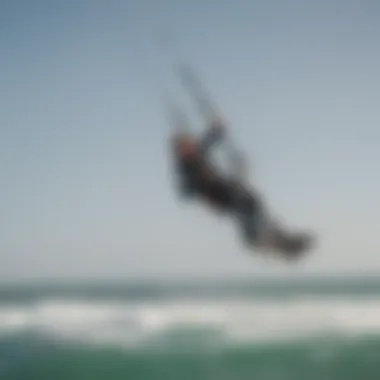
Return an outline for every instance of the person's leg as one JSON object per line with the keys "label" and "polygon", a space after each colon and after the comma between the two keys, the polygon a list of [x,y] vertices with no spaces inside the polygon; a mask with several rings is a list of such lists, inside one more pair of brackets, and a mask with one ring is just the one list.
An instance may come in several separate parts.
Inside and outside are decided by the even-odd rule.
{"label": "person's leg", "polygon": [[235,197],[235,212],[239,222],[243,238],[246,244],[250,246],[258,246],[260,242],[265,225],[265,220],[263,206],[261,201],[257,195],[253,195],[242,188],[237,187]]}
{"label": "person's leg", "polygon": [[258,195],[249,193],[246,191],[241,191],[237,198],[237,215],[242,231],[243,238],[246,244],[251,247],[283,255],[288,258],[296,258],[310,248],[313,239],[309,234],[303,233],[292,234],[288,232],[283,228],[269,219],[261,199]]}

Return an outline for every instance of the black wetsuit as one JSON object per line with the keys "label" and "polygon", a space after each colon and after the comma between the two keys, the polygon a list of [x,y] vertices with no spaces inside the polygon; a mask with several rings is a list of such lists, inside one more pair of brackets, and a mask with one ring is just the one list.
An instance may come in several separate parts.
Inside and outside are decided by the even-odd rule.
{"label": "black wetsuit", "polygon": [[222,137],[222,131],[215,129],[210,129],[206,134],[199,142],[197,155],[190,158],[177,159],[177,171],[179,178],[179,189],[181,194],[188,197],[196,196],[210,202],[220,209],[231,213],[235,215],[242,226],[244,239],[250,244],[254,243],[257,236],[259,220],[261,216],[261,206],[258,198],[234,180],[223,176],[213,167],[210,161],[210,150]]}

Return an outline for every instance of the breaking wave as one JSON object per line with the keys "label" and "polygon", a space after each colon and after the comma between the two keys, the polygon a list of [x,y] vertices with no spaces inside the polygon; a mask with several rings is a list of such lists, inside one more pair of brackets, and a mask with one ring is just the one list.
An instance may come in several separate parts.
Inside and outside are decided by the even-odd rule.
{"label": "breaking wave", "polygon": [[68,342],[88,344],[107,344],[125,347],[134,347],[167,343],[169,338],[177,342],[211,344],[215,342],[229,344],[265,342],[321,336],[335,336],[350,337],[359,335],[380,333],[380,298],[362,299],[327,299],[294,298],[282,300],[176,300],[153,302],[114,302],[71,300],[45,300],[26,305],[10,306],[0,306],[0,336],[6,336],[25,333],[32,333],[45,338]]}

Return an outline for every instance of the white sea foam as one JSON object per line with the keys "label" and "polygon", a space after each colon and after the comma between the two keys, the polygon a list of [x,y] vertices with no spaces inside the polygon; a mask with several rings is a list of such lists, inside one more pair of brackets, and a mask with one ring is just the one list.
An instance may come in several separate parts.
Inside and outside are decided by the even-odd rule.
{"label": "white sea foam", "polygon": [[373,298],[368,300],[336,299],[235,300],[174,301],[151,303],[118,303],[48,300],[25,306],[10,307],[0,306],[0,335],[31,331],[41,335],[76,342],[127,345],[150,342],[173,331],[191,329],[195,335],[198,328],[200,332],[208,329],[219,332],[220,336],[229,341],[258,341],[331,334],[339,334],[346,336],[374,333],[380,333],[380,299]]}

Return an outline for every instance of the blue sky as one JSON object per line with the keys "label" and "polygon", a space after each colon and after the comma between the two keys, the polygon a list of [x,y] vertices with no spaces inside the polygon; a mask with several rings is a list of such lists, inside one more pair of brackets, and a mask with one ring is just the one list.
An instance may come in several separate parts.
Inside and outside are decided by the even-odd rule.
{"label": "blue sky", "polygon": [[[62,3],[39,1],[2,1],[0,5],[0,180],[2,189],[0,200],[0,245],[1,257],[0,274],[2,278],[85,277],[127,278],[141,276],[297,275],[308,273],[338,273],[380,270],[379,213],[380,195],[380,83],[379,66],[380,7],[375,1],[246,1],[222,2],[215,0],[173,1],[70,0]],[[229,120],[236,140],[252,159],[252,179],[275,211],[290,225],[315,228],[321,235],[320,246],[307,261],[293,268],[261,259],[251,259],[240,246],[233,223],[226,218],[220,219],[197,206],[181,205],[173,194],[166,143],[168,130],[158,99],[157,84],[164,84],[182,101],[187,101],[170,70],[170,58],[157,47],[155,37],[165,27],[175,32],[181,51],[192,59]]]}

